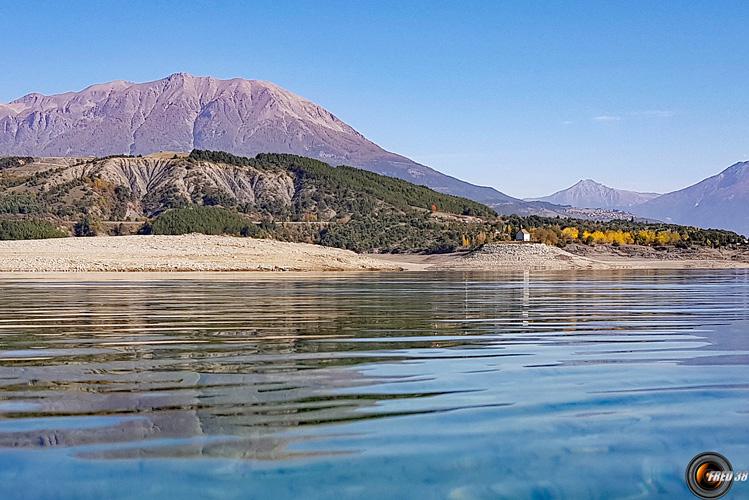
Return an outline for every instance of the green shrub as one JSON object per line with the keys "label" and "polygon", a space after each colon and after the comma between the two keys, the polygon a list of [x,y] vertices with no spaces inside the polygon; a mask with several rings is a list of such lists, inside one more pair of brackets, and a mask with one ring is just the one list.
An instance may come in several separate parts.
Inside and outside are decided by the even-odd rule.
{"label": "green shrub", "polygon": [[185,198],[176,186],[157,190],[150,192],[143,198],[142,202],[146,213],[151,215],[159,213],[165,209],[174,209],[187,207],[191,204],[191,200]]}
{"label": "green shrub", "polygon": [[88,213],[82,220],[75,224],[74,231],[75,236],[86,237],[96,236],[102,232],[102,227],[100,221]]}
{"label": "green shrub", "polygon": [[173,235],[195,233],[200,233],[212,235],[227,234],[250,236],[257,234],[258,230],[254,224],[236,212],[227,209],[216,207],[193,207],[169,210],[158,217],[149,225],[151,234]]}
{"label": "green shrub", "polygon": [[202,196],[202,204],[208,206],[218,206],[231,207],[237,204],[236,200],[233,195],[219,188],[209,187],[204,189]]}
{"label": "green shrub", "polygon": [[0,221],[0,240],[17,240],[40,239],[68,237],[67,233],[61,230],[53,224],[47,221],[31,219],[33,220],[4,220]]}
{"label": "green shrub", "polygon": [[42,206],[37,198],[35,194],[17,193],[10,193],[6,194],[0,194],[0,214],[24,214],[37,213],[42,211]]}

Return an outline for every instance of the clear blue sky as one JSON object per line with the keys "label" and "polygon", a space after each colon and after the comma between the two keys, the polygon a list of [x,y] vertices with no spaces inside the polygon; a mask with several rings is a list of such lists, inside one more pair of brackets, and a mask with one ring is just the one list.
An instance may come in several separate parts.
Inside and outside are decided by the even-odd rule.
{"label": "clear blue sky", "polygon": [[686,186],[749,156],[749,2],[523,1],[245,1],[36,1],[0,2],[0,18],[5,26],[0,61],[0,101],[6,102],[30,92],[57,93],[116,79],[147,82],[178,71],[221,77],[240,77],[271,80],[324,106],[383,147],[472,182],[491,185],[514,196],[542,195],[567,186],[581,178],[592,178],[616,187],[662,192]]}

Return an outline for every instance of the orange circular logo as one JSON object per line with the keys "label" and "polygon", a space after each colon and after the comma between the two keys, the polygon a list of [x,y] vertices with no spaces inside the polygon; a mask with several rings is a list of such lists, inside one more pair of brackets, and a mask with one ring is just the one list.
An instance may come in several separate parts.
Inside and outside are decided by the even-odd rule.
{"label": "orange circular logo", "polygon": [[706,452],[695,456],[690,462],[686,470],[686,482],[691,491],[697,496],[701,498],[711,499],[718,498],[726,494],[730,488],[733,482],[733,471],[730,462],[721,454],[714,452]]}

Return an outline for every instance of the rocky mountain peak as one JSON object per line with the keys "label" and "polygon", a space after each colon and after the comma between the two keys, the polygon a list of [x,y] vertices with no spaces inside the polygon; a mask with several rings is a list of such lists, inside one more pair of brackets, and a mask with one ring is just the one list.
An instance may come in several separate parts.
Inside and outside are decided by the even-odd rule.
{"label": "rocky mountain peak", "polygon": [[590,208],[607,209],[628,211],[633,207],[659,196],[655,193],[642,193],[612,188],[587,177],[579,181],[568,188],[557,192],[549,196],[533,199],[537,201],[541,201],[580,208]]}
{"label": "rocky mountain peak", "polygon": [[251,156],[265,152],[290,153],[319,159],[334,165],[346,164],[425,185],[442,192],[463,196],[487,203],[515,202],[519,201],[491,188],[466,183],[379,147],[324,108],[270,82],[237,78],[225,80],[179,72],[153,82],[135,83],[122,80],[93,85],[81,91],[52,95],[30,94],[7,105],[0,105],[0,155],[39,156],[106,156],[118,154],[144,155],[160,151],[220,150],[243,156]]}

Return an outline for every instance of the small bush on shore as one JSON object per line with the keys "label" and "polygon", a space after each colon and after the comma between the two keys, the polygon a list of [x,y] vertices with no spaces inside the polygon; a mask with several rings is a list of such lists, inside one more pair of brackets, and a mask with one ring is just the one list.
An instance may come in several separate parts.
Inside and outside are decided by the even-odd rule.
{"label": "small bush on shore", "polygon": [[215,235],[228,234],[246,236],[255,236],[258,232],[258,228],[251,222],[236,212],[218,207],[195,207],[169,210],[158,217],[150,223],[148,228],[144,228],[144,232],[160,235],[174,235],[196,233]]}
{"label": "small bush on shore", "polygon": [[75,224],[74,228],[74,232],[75,236],[84,237],[96,236],[102,232],[101,222],[97,219],[89,214],[87,214],[82,220]]}
{"label": "small bush on shore", "polygon": [[69,234],[61,230],[53,224],[47,221],[33,220],[4,220],[0,221],[0,240],[18,240],[41,239],[67,237]]}

